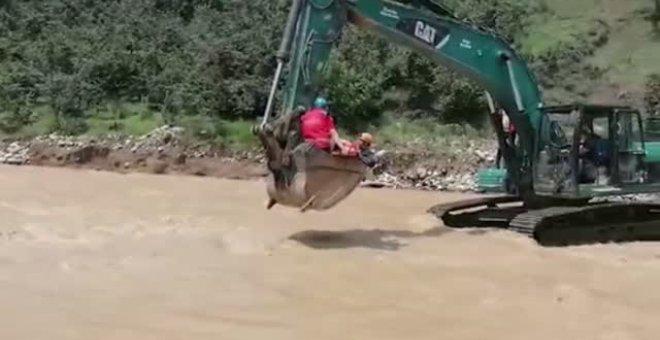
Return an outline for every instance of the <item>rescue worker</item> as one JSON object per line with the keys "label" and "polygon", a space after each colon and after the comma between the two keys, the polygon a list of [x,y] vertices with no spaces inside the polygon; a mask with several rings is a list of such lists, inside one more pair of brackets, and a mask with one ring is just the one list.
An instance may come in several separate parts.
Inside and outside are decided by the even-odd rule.
{"label": "rescue worker", "polygon": [[314,102],[312,108],[303,114],[300,119],[300,127],[302,136],[305,141],[322,150],[331,152],[335,149],[339,149],[343,154],[349,151],[347,147],[349,142],[340,138],[335,125],[334,119],[328,114],[328,104],[326,98],[318,97]]}
{"label": "rescue worker", "polygon": [[502,110],[502,119],[503,129],[506,134],[509,145],[513,146],[515,145],[516,135],[516,131],[515,126],[506,112],[506,111]]}
{"label": "rescue worker", "polygon": [[[503,109],[499,109],[497,114],[501,120],[502,128],[505,134],[505,141],[509,147],[515,147],[516,133],[515,126],[511,121],[507,113]],[[503,156],[503,152],[501,148],[498,148],[496,159],[496,166],[498,169],[502,167],[500,164],[502,160]]]}
{"label": "rescue worker", "polygon": [[342,155],[358,157],[369,167],[375,166],[384,154],[382,150],[376,153],[372,151],[371,147],[373,143],[373,135],[364,132],[356,143],[352,143],[339,137],[333,118],[328,113],[328,103],[324,98],[320,97],[314,101],[313,107],[302,115],[300,119],[300,127],[302,136],[305,141],[320,149],[331,153],[337,151]]}
{"label": "rescue worker", "polygon": [[598,129],[603,130],[603,128],[598,126],[594,127],[586,125],[581,129],[579,151],[579,157],[581,165],[580,178],[580,183],[595,183],[601,171],[606,174],[610,166],[610,147],[608,139],[602,137],[598,132],[604,135],[604,131],[593,131]]}

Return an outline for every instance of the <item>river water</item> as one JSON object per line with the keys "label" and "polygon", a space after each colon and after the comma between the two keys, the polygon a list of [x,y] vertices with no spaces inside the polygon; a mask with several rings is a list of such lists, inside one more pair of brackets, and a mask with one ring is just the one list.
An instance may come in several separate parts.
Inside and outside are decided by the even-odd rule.
{"label": "river water", "polygon": [[577,339],[657,339],[660,332],[660,292],[660,246],[656,243],[587,246],[564,248],[542,248],[526,237],[505,231],[480,232],[448,229],[424,211],[432,205],[470,196],[466,195],[362,188],[331,212],[301,214],[286,207],[265,211],[265,189],[260,181],[233,181],[209,178],[110,173],[50,168],[0,166],[0,339],[88,340],[207,339],[475,339],[538,340]]}

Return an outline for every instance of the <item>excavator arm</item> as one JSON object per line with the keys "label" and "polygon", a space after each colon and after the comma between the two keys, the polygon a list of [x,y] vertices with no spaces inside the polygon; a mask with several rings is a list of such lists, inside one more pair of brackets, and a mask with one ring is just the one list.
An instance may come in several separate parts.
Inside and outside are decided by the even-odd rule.
{"label": "excavator arm", "polygon": [[517,148],[506,147],[502,133],[498,131],[500,147],[504,150],[504,157],[507,162],[511,177],[517,185],[520,194],[533,193],[533,173],[532,168],[537,149],[543,141],[537,141],[542,118],[542,96],[533,75],[525,63],[507,43],[493,32],[478,28],[459,20],[447,9],[429,0],[390,1],[382,0],[293,0],[280,49],[277,54],[278,65],[262,126],[269,120],[273,109],[275,94],[282,74],[286,72],[283,100],[280,112],[289,112],[298,106],[309,107],[313,99],[323,88],[323,78],[331,51],[339,43],[345,25],[350,24],[373,31],[388,41],[408,48],[470,79],[480,85],[488,93],[489,100],[497,102],[507,113],[516,127],[521,142]]}

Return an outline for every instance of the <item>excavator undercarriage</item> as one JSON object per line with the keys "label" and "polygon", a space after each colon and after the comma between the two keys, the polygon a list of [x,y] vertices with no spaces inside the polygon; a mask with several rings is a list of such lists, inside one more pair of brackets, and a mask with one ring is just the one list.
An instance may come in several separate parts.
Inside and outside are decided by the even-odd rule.
{"label": "excavator undercarriage", "polygon": [[440,218],[446,226],[453,228],[499,228],[506,229],[526,235],[545,246],[562,246],[598,243],[638,241],[660,241],[660,202],[609,202],[605,201],[590,203],[583,201],[550,204],[546,207],[539,206],[531,209],[520,197],[504,195],[503,196],[485,197],[434,206],[427,211]]}
{"label": "excavator undercarriage", "polygon": [[660,240],[660,201],[644,201],[635,198],[634,194],[657,193],[660,189],[660,175],[654,155],[648,151],[654,142],[646,141],[642,133],[643,129],[640,113],[627,107],[586,105],[571,105],[544,108],[544,114],[552,119],[547,129],[552,132],[547,145],[539,151],[534,180],[536,192],[526,197],[511,194],[492,197],[485,197],[435,206],[428,211],[442,219],[445,225],[455,228],[477,227],[486,228],[502,228],[528,235],[542,245],[555,246],[612,242]]}

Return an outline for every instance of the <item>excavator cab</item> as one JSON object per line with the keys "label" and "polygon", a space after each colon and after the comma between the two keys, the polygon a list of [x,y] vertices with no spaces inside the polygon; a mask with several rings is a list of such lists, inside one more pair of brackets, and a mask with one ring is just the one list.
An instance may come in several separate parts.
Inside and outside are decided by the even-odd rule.
{"label": "excavator cab", "polygon": [[285,114],[275,119],[271,125],[267,125],[257,133],[266,151],[267,164],[270,172],[267,178],[267,193],[269,198],[268,209],[272,208],[275,204],[297,208],[304,212],[308,210],[327,210],[333,207],[343,200],[354,191],[364,178],[368,168],[359,157],[338,155],[316,148],[302,139],[299,126],[299,117],[305,110],[302,106],[290,113]]}
{"label": "excavator cab", "polygon": [[613,192],[625,192],[627,187],[645,182],[644,159],[645,154],[640,112],[627,107],[590,105],[552,106],[545,109],[546,119],[540,133],[547,133],[547,144],[539,150],[539,161],[537,166],[536,189],[539,193],[568,197],[588,197],[609,194]]}

